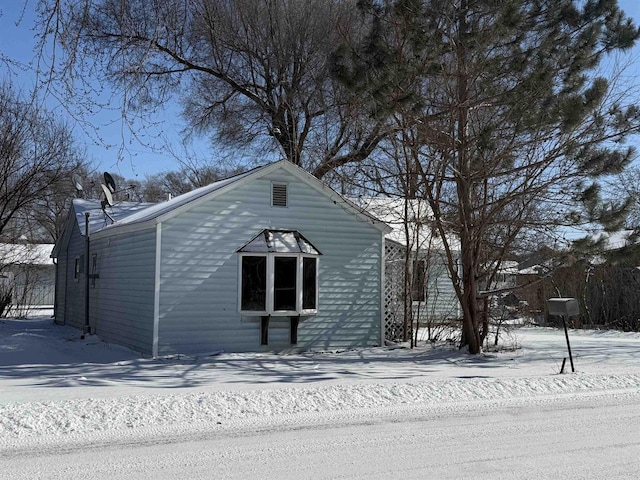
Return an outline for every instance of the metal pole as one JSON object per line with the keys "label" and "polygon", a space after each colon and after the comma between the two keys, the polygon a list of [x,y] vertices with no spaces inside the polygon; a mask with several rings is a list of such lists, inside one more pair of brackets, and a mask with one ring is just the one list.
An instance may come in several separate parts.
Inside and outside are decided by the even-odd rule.
{"label": "metal pole", "polygon": [[85,213],[85,325],[83,335],[90,333],[89,308],[89,299],[90,277],[89,273],[90,264],[90,260],[89,256],[90,252],[90,237],[89,220],[90,214],[87,210]]}
{"label": "metal pole", "polygon": [[562,317],[563,321],[564,331],[566,339],[569,356],[572,370],[572,372],[575,372],[574,364],[573,360],[572,355],[569,338],[568,333],[565,316],[563,315]]}

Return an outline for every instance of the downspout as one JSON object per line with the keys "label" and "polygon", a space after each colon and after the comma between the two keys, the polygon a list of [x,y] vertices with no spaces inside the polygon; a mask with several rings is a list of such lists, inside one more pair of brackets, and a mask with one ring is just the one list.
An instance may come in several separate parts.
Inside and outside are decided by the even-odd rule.
{"label": "downspout", "polygon": [[52,257],[55,269],[54,280],[54,293],[53,316],[53,320],[56,324],[56,316],[58,308],[58,277],[59,273],[58,258],[56,257]]}
{"label": "downspout", "polygon": [[[65,325],[68,314],[68,305],[69,291],[68,287],[69,281],[69,255],[70,241],[68,241],[66,246],[65,255],[64,283],[64,306],[62,323],[58,323],[58,317],[56,316],[55,320],[57,324]],[[56,293],[57,291],[57,283],[56,285]]]}
{"label": "downspout", "polygon": [[89,271],[90,267],[90,237],[89,220],[90,214],[87,210],[85,213],[85,324],[81,338],[90,333],[89,308],[89,299],[90,277]]}

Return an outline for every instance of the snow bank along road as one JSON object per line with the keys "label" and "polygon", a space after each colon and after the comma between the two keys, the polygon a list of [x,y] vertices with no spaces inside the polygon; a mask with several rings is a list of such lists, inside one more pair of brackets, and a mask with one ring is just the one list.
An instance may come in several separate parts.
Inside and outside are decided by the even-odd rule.
{"label": "snow bank along road", "polygon": [[49,441],[7,444],[0,452],[0,478],[23,479],[45,478],[58,479],[88,478],[92,479],[257,478],[297,479],[302,478],[352,478],[453,479],[466,478],[553,479],[635,479],[640,477],[640,393],[636,391],[546,396],[504,400],[362,409],[338,412],[321,412],[226,422],[214,425],[182,425],[171,428],[145,428],[117,436],[96,434],[54,443]]}

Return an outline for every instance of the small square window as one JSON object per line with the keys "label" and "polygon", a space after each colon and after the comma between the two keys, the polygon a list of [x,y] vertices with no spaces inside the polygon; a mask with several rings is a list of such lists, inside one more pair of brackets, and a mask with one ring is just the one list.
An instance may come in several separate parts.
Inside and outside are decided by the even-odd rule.
{"label": "small square window", "polygon": [[84,255],[79,256],[81,257],[76,257],[74,260],[74,277],[73,277],[75,281],[78,281],[81,273],[84,273],[85,267],[84,262],[85,264],[85,259]]}

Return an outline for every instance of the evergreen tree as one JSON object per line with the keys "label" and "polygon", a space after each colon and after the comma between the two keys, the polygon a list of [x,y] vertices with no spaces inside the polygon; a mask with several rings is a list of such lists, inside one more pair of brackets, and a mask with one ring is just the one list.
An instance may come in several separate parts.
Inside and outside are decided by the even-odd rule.
{"label": "evergreen tree", "polygon": [[[535,231],[552,232],[557,227],[599,222],[610,228],[618,228],[628,203],[625,199],[604,204],[600,201],[598,179],[620,172],[634,157],[634,151],[623,144],[628,135],[638,133],[640,111],[598,74],[598,68],[609,53],[630,49],[640,34],[638,29],[613,0],[428,0],[362,1],[358,3],[370,20],[370,32],[361,42],[340,48],[333,57],[333,73],[361,97],[372,115],[393,116],[403,128],[412,130],[412,168],[417,175],[416,192],[430,203],[434,228],[441,234],[448,257],[449,269],[461,307],[463,319],[462,344],[472,353],[478,353],[488,329],[485,298],[490,279],[511,247]],[[460,245],[447,240],[452,232]]]}

